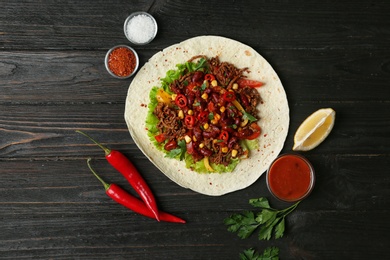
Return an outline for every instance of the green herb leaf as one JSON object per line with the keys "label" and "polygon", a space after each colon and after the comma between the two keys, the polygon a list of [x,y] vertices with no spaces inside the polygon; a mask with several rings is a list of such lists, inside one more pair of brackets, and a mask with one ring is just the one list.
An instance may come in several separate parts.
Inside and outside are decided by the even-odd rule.
{"label": "green herb leaf", "polygon": [[248,122],[253,122],[257,121],[257,119],[249,113],[245,111],[243,111],[243,117],[244,119],[248,119],[250,121]]}
{"label": "green herb leaf", "polygon": [[255,207],[262,208],[266,208],[270,209],[272,207],[270,207],[268,199],[264,197],[260,197],[262,198],[255,199],[251,199],[249,200],[249,204]]}
{"label": "green herb leaf", "polygon": [[234,214],[230,216],[231,217],[225,219],[224,223],[228,226],[228,231],[233,232],[237,232],[238,236],[243,239],[249,237],[256,229],[259,225],[259,223],[255,220],[255,216],[253,212],[249,211],[245,211],[240,214]]}
{"label": "green herb leaf", "polygon": [[260,214],[259,213],[257,217],[255,220],[261,224],[267,224],[269,222],[273,222],[273,221],[276,217],[277,216],[277,212],[272,210],[267,209],[263,209]]}
{"label": "green herb leaf", "polygon": [[245,250],[240,255],[240,260],[279,260],[279,248],[275,247],[269,247],[265,249],[261,255],[258,253],[252,248]]}
{"label": "green herb leaf", "polygon": [[260,227],[259,234],[258,236],[259,240],[269,240],[271,238],[273,227],[272,225],[264,225]]}
{"label": "green herb leaf", "polygon": [[207,84],[204,82],[201,86],[201,91],[203,91],[207,88]]}
{"label": "green herb leaf", "polygon": [[172,158],[177,158],[175,157],[180,156],[180,160],[183,160],[185,156],[186,150],[186,144],[184,140],[180,140],[178,143],[178,147],[174,149],[173,149],[167,153],[165,157]]}
{"label": "green herb leaf", "polygon": [[213,120],[214,119],[214,115],[211,111],[208,116],[209,120]]}
{"label": "green herb leaf", "polygon": [[261,260],[277,260],[279,259],[278,254],[279,256],[279,248],[275,247],[269,247],[265,249],[263,253],[260,257],[262,257]]}
{"label": "green herb leaf", "polygon": [[228,231],[236,233],[241,238],[246,238],[250,236],[258,227],[259,229],[259,234],[258,236],[259,240],[269,240],[272,236],[274,234],[275,239],[282,238],[285,230],[285,217],[296,209],[300,201],[285,209],[279,210],[271,208],[266,198],[262,197],[258,199],[252,199],[248,202],[255,207],[262,208],[261,212],[255,213],[252,211],[244,211],[241,213],[237,213],[232,215],[224,220],[224,224],[228,226]]}
{"label": "green herb leaf", "polygon": [[283,218],[275,227],[275,239],[277,239],[283,237],[283,236],[285,229],[285,219],[283,216]]}

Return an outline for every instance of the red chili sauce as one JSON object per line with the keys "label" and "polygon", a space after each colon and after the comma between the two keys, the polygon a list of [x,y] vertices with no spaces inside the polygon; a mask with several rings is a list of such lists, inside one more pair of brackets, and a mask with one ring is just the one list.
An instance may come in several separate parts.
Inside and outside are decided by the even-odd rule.
{"label": "red chili sauce", "polygon": [[312,188],[314,180],[314,173],[309,163],[304,159],[297,155],[285,155],[276,159],[270,167],[267,176],[268,187],[273,195],[282,200],[287,201],[296,201],[301,199],[310,192],[311,187]]}

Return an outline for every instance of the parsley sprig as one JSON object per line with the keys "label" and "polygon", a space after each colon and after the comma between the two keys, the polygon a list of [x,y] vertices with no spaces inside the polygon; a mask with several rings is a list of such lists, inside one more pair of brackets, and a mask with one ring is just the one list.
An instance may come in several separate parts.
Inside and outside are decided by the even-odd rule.
{"label": "parsley sprig", "polygon": [[262,254],[260,254],[253,249],[251,248],[243,251],[243,253],[240,253],[240,260],[278,260],[279,258],[279,248],[275,247],[269,247],[265,249]]}
{"label": "parsley sprig", "polygon": [[293,211],[294,211],[300,202],[300,200],[293,205],[283,210],[279,210],[271,208],[267,199],[263,197],[260,198],[249,200],[249,204],[257,208],[261,208],[260,212],[255,213],[252,211],[244,211],[241,213],[237,213],[232,215],[224,220],[224,224],[228,226],[228,231],[235,233],[236,232],[239,237],[243,239],[247,238],[259,227],[259,232],[258,236],[259,240],[269,240],[272,236],[274,234],[275,239],[281,238],[283,236],[285,229],[285,217]]}
{"label": "parsley sprig", "polygon": [[169,151],[166,155],[166,157],[171,158],[176,158],[178,155],[181,161],[184,159],[186,151],[186,144],[184,140],[180,140],[179,142],[178,140],[178,147]]}

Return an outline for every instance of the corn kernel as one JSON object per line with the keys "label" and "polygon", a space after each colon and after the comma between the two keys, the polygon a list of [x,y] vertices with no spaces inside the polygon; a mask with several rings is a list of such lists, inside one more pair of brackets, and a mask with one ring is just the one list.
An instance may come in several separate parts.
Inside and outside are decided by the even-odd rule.
{"label": "corn kernel", "polygon": [[207,123],[206,122],[203,126],[203,127],[206,131],[209,127],[209,124]]}
{"label": "corn kernel", "polygon": [[214,144],[218,143],[218,139],[213,139],[213,144]]}
{"label": "corn kernel", "polygon": [[225,112],[226,108],[223,106],[220,107],[220,111],[221,113]]}
{"label": "corn kernel", "polygon": [[184,138],[186,142],[186,143],[190,143],[192,141],[191,137],[190,137],[187,135],[186,134]]}
{"label": "corn kernel", "polygon": [[211,83],[212,86],[214,87],[218,85],[218,84],[217,80],[212,80]]}
{"label": "corn kernel", "polygon": [[203,148],[205,146],[204,143],[200,143],[199,146],[199,148]]}
{"label": "corn kernel", "polygon": [[203,93],[201,96],[201,98],[206,100],[208,98],[208,94],[207,93]]}
{"label": "corn kernel", "polygon": [[216,119],[212,119],[210,122],[215,125],[218,124],[218,120]]}
{"label": "corn kernel", "polygon": [[232,157],[236,157],[238,153],[239,152],[235,149],[233,149],[231,153]]}
{"label": "corn kernel", "polygon": [[217,121],[220,120],[221,116],[219,114],[215,113],[214,116],[214,117]]}
{"label": "corn kernel", "polygon": [[235,83],[232,85],[232,89],[237,90],[238,89],[238,85],[239,84]]}
{"label": "corn kernel", "polygon": [[227,153],[228,151],[228,147],[222,147],[221,151],[224,153]]}
{"label": "corn kernel", "polygon": [[172,100],[175,100],[177,96],[177,94],[172,94],[171,96]]}
{"label": "corn kernel", "polygon": [[184,114],[182,110],[179,110],[178,112],[178,116],[181,120],[182,119],[184,118]]}
{"label": "corn kernel", "polygon": [[188,116],[189,115],[193,115],[193,109],[192,111],[191,109],[187,111]]}
{"label": "corn kernel", "polygon": [[197,139],[194,135],[192,139],[195,143],[197,140]]}

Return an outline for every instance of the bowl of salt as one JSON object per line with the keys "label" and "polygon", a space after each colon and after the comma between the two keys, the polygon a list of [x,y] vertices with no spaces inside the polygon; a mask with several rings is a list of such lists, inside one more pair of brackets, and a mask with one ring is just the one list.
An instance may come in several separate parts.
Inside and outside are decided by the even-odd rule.
{"label": "bowl of salt", "polygon": [[127,39],[134,44],[138,45],[142,45],[150,43],[155,37],[157,33],[158,28],[157,23],[153,16],[146,12],[134,12],[125,20],[124,27],[124,32]]}

